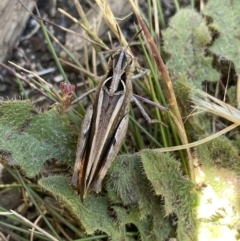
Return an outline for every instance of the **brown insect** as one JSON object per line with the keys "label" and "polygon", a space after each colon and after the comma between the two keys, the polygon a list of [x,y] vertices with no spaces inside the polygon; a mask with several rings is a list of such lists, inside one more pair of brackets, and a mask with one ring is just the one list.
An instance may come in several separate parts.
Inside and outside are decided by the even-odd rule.
{"label": "brown insect", "polygon": [[130,103],[132,99],[132,85],[131,78],[135,67],[133,59],[127,48],[121,48],[120,50],[116,51],[110,59],[108,64],[108,68],[100,83],[96,89],[96,96],[94,104],[89,107],[83,120],[79,137],[73,176],[72,175],[71,185],[75,187],[79,192],[82,200],[91,190],[98,193],[101,189],[101,183],[111,164],[121,147],[128,127]]}
{"label": "brown insect", "polygon": [[[129,50],[128,52],[128,47],[123,47],[113,53],[108,63],[106,73],[102,78],[97,88],[94,89],[86,93],[82,98],[96,90],[96,95],[94,103],[88,108],[85,116],[82,122],[77,148],[75,165],[71,181],[71,185],[75,187],[80,194],[82,201],[90,191],[100,192],[103,179],[121,147],[122,144],[127,131],[129,118],[130,102],[134,100],[144,116],[150,123],[155,122],[160,122],[157,120],[151,120],[138,101],[137,98],[154,105],[164,110],[168,109],[157,104],[138,96],[132,94],[132,76],[135,69],[135,62]],[[141,75],[145,75],[147,71],[141,73]]]}

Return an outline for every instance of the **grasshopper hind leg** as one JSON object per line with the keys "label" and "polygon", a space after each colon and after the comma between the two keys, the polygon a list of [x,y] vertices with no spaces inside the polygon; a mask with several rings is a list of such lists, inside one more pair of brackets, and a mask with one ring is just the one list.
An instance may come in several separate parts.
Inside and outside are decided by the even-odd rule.
{"label": "grasshopper hind leg", "polygon": [[132,99],[132,101],[134,101],[140,111],[145,119],[146,119],[148,123],[160,123],[158,122],[163,123],[160,121],[155,119],[151,119],[144,109],[143,107],[137,99],[137,98],[133,96]]}

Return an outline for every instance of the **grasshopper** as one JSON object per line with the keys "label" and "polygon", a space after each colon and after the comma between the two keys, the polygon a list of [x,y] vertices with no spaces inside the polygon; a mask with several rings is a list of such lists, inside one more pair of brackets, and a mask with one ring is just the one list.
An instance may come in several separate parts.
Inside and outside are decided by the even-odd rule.
{"label": "grasshopper", "polygon": [[97,88],[90,91],[84,95],[84,97],[94,91],[96,91],[96,95],[94,103],[88,108],[85,116],[82,122],[77,148],[74,170],[71,181],[71,185],[76,188],[80,195],[82,201],[90,191],[100,192],[103,179],[121,147],[122,144],[127,131],[129,118],[130,103],[133,99],[135,101],[140,110],[149,122],[153,122],[143,109],[132,92],[132,75],[135,68],[134,60],[127,47],[122,47],[113,54],[109,60],[107,67],[106,73],[102,78]]}
{"label": "grasshopper", "polygon": [[132,56],[128,52],[126,48],[121,48],[113,54],[112,58],[109,59],[107,71],[100,82],[96,90],[96,98],[94,104],[88,108],[82,123],[77,147],[76,158],[73,175],[71,181],[71,185],[77,188],[80,194],[82,201],[90,191],[94,191],[98,193],[101,189],[101,183],[115,157],[120,149],[127,131],[129,118],[130,103],[132,98],[132,84],[131,80],[132,74],[135,68],[134,62]]}

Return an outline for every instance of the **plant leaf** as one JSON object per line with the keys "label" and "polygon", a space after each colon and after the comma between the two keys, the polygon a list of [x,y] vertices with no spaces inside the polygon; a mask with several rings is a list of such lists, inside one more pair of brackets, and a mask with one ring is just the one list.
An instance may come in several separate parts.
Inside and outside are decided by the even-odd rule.
{"label": "plant leaf", "polygon": [[205,7],[203,11],[204,14],[211,17],[213,21],[210,26],[219,32],[219,37],[215,40],[213,44],[210,48],[210,50],[221,58],[223,57],[233,62],[236,70],[237,74],[240,74],[240,56],[239,52],[240,46],[240,30],[239,26],[240,18],[240,5],[238,0],[209,0]]}
{"label": "plant leaf", "polygon": [[125,233],[125,227],[119,228],[117,224],[108,214],[108,202],[107,198],[99,195],[95,195],[91,194],[81,203],[79,195],[74,194],[72,189],[69,184],[69,179],[65,177],[59,176],[51,176],[46,178],[39,180],[39,185],[50,192],[59,200],[65,204],[69,208],[72,213],[81,224],[84,228],[87,234],[93,234],[95,231],[100,230],[104,232],[110,236],[112,240],[123,240]]}
{"label": "plant leaf", "polygon": [[0,101],[0,133],[1,137],[0,142],[0,148],[2,153],[10,153],[12,161],[8,164],[14,164],[20,166],[23,172],[29,177],[33,177],[37,175],[46,161],[54,158],[69,163],[73,161],[75,153],[74,152],[76,140],[73,136],[71,129],[71,127],[66,115],[60,115],[56,109],[52,109],[43,113],[38,113],[31,103],[30,101]]}
{"label": "plant leaf", "polygon": [[210,81],[217,81],[219,78],[219,74],[211,65],[212,61],[212,57],[205,57],[205,51],[206,45],[211,42],[211,37],[208,29],[201,15],[195,11],[190,9],[184,9],[177,12],[171,20],[168,28],[162,32],[164,40],[164,50],[170,54],[169,60],[167,62],[167,66],[173,78],[177,80],[179,75],[186,75],[188,79],[192,81],[195,85],[195,86],[200,88],[203,81],[207,80]]}
{"label": "plant leaf", "polygon": [[159,240],[166,240],[169,238],[173,228],[168,219],[164,217],[164,214],[162,210],[161,199],[160,199],[154,195],[149,182],[142,171],[142,165],[140,157],[136,155],[121,155],[116,158],[107,175],[106,182],[107,189],[110,194],[110,198],[115,198],[111,200],[114,203],[122,203],[127,209],[122,210],[122,207],[113,207],[117,214],[117,216],[121,223],[126,225],[130,223],[134,224],[138,229],[142,240]]}
{"label": "plant leaf", "polygon": [[173,213],[177,215],[178,221],[177,236],[179,240],[185,241],[190,240],[194,240],[195,226],[193,211],[193,207],[196,206],[196,196],[192,190],[194,186],[187,178],[182,175],[180,168],[180,163],[166,154],[155,151],[149,150],[145,150],[141,152],[141,156],[144,170],[148,178],[152,184],[154,190],[157,195],[161,195],[164,199],[164,210],[166,215],[169,215]]}
{"label": "plant leaf", "polygon": [[[126,234],[128,226],[135,225],[142,240],[153,240],[151,241],[165,240],[169,238],[174,229],[167,218],[165,218],[162,209],[161,201],[150,189],[150,184],[142,172],[140,159],[135,155],[123,155],[116,158],[111,167],[105,180],[107,185],[107,193],[111,192],[110,197],[115,197],[109,201],[109,195],[104,196],[104,192],[97,195],[90,194],[82,203],[79,196],[74,194],[67,178],[59,176],[50,176],[39,181],[39,185],[53,194],[58,199],[65,204],[80,223],[88,234],[92,234],[96,231],[100,231],[104,232],[110,236],[112,240],[134,240]],[[120,198],[127,198],[124,201]],[[125,173],[127,175],[121,175]],[[119,185],[125,183],[121,186]]]}

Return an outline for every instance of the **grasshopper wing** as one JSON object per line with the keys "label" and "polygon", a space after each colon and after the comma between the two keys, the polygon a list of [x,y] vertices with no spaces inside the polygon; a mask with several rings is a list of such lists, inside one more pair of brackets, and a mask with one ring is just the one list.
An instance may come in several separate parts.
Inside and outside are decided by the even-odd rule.
{"label": "grasshopper wing", "polygon": [[101,191],[101,187],[102,181],[106,174],[108,170],[120,149],[124,140],[124,138],[126,135],[127,130],[128,126],[129,116],[127,113],[122,119],[116,131],[111,143],[110,142],[109,150],[106,155],[105,160],[104,158],[103,164],[98,172],[98,174],[94,180],[93,179],[92,190],[95,191],[97,193]]}
{"label": "grasshopper wing", "polygon": [[92,120],[93,112],[93,106],[90,106],[87,110],[87,111],[81,125],[80,135],[79,136],[76,154],[76,159],[74,167],[74,170],[71,181],[71,185],[75,187],[80,193],[82,189],[85,190],[85,186],[86,184],[84,178],[85,171],[87,163],[86,156],[86,149],[87,145],[89,145],[88,141],[89,139],[89,132]]}

